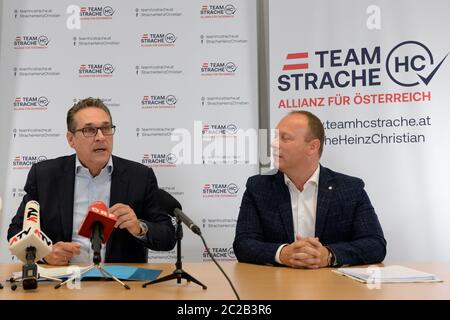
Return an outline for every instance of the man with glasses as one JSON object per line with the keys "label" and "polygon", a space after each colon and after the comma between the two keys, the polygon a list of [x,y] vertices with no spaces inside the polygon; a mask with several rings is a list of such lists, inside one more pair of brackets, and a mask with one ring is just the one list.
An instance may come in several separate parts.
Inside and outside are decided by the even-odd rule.
{"label": "man with glasses", "polygon": [[112,155],[114,133],[116,128],[113,124],[111,115],[109,110],[100,99],[87,98],[76,103],[67,113],[67,142],[77,153],[37,163],[30,169],[25,186],[26,193],[17,212],[9,227],[8,240],[22,229],[25,204],[31,199],[40,202],[42,231],[51,238],[54,244],[52,251],[43,261],[52,265],[63,265],[92,262],[92,252],[89,239],[79,236],[78,231],[87,212],[88,206],[95,201],[101,201],[110,206],[109,211],[117,217],[117,223],[108,241],[101,249],[102,262],[147,262],[147,249],[162,251],[171,250],[175,245],[174,227],[169,217],[161,211],[156,204],[155,193],[158,188],[157,181],[152,169],[141,164]]}

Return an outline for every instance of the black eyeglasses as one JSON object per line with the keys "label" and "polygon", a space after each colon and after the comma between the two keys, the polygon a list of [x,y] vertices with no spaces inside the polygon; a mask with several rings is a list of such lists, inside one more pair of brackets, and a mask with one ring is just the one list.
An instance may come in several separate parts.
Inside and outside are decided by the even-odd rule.
{"label": "black eyeglasses", "polygon": [[109,126],[93,127],[86,127],[79,129],[78,129],[73,132],[74,133],[81,131],[83,133],[84,137],[95,137],[100,129],[102,133],[105,136],[110,136],[114,134],[116,126],[114,125],[107,125]]}

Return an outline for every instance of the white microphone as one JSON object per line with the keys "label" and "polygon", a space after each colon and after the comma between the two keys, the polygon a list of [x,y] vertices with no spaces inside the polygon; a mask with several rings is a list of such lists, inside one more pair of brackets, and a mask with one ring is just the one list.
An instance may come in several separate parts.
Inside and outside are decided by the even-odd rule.
{"label": "white microphone", "polygon": [[9,240],[9,248],[10,252],[23,262],[27,263],[27,248],[35,248],[35,260],[38,261],[52,252],[52,240],[42,232],[40,228],[40,207],[38,202],[33,200],[26,203],[23,222],[23,229]]}

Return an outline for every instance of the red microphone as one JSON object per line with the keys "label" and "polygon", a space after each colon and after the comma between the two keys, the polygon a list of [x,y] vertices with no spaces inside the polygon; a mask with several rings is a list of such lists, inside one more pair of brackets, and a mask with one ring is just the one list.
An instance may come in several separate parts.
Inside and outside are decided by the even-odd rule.
{"label": "red microphone", "polygon": [[98,221],[103,227],[102,233],[103,233],[102,239],[102,243],[105,244],[109,238],[112,231],[117,220],[116,216],[110,213],[109,212],[107,206],[103,202],[99,201],[94,201],[88,208],[88,212],[83,221],[78,232],[78,234],[87,238],[92,238],[92,233],[93,225]]}

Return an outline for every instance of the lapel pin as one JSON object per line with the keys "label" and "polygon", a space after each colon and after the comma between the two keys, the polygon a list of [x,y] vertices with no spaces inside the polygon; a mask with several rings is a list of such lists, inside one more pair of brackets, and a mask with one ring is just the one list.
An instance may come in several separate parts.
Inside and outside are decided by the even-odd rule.
{"label": "lapel pin", "polygon": [[334,188],[331,186],[329,186],[328,189],[331,190]]}

